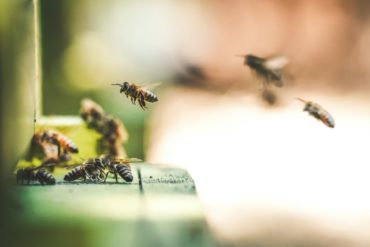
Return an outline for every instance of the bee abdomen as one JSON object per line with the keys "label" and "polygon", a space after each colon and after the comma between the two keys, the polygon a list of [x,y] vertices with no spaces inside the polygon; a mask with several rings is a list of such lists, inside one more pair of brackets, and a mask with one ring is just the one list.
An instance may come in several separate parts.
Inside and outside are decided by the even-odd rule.
{"label": "bee abdomen", "polygon": [[334,128],[335,124],[333,117],[327,112],[325,111],[320,113],[320,118],[323,123],[329,127]]}
{"label": "bee abdomen", "polygon": [[149,102],[154,102],[158,101],[158,97],[153,93],[149,91],[147,91],[146,94],[145,100]]}
{"label": "bee abdomen", "polygon": [[131,182],[133,181],[133,177],[132,172],[130,167],[125,165],[117,165],[117,168],[116,168],[119,175],[127,182]]}
{"label": "bee abdomen", "polygon": [[85,176],[84,170],[80,167],[77,167],[71,171],[64,176],[64,180],[69,182],[72,181],[76,180]]}
{"label": "bee abdomen", "polygon": [[35,175],[38,181],[42,184],[52,185],[56,183],[56,181],[53,175],[52,175],[46,171],[44,170],[40,170],[35,174],[37,175]]}
{"label": "bee abdomen", "polygon": [[62,135],[59,139],[59,140],[62,145],[63,146],[69,151],[73,153],[78,153],[78,148],[72,141],[67,138],[63,136]]}
{"label": "bee abdomen", "polygon": [[32,181],[36,180],[36,177],[33,171],[27,168],[23,168],[25,169],[19,169],[16,174],[16,180],[17,184],[24,184],[25,182],[30,183]]}

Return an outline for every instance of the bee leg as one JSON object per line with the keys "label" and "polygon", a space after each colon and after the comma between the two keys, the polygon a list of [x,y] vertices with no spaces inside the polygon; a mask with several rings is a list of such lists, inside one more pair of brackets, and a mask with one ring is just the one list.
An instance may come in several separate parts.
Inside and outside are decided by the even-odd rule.
{"label": "bee leg", "polygon": [[105,177],[104,181],[105,183],[110,172],[107,172]]}
{"label": "bee leg", "polygon": [[115,178],[117,184],[118,182],[118,178],[117,173],[113,173],[115,174]]}
{"label": "bee leg", "polygon": [[105,177],[106,173],[102,170],[100,170],[99,178],[99,182],[105,182],[105,181],[106,175]]}
{"label": "bee leg", "polygon": [[141,94],[141,96],[138,101],[141,108],[144,110],[146,109],[146,106],[145,101],[143,96]]}
{"label": "bee leg", "polygon": [[57,144],[58,152],[58,156],[60,159],[61,155],[61,147],[59,143]]}
{"label": "bee leg", "polygon": [[131,100],[132,104],[134,104],[135,106],[137,98],[138,97],[134,96],[130,98],[132,99]]}

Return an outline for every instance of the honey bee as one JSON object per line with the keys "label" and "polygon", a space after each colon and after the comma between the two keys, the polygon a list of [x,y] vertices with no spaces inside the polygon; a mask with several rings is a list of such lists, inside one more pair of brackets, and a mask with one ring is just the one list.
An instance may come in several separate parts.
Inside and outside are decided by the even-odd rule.
{"label": "honey bee", "polygon": [[89,99],[84,99],[81,101],[81,105],[80,114],[82,119],[87,123],[89,128],[97,129],[98,131],[102,128],[102,124],[101,124],[104,117],[106,115],[102,107],[93,101]]}
{"label": "honey bee", "polygon": [[[49,130],[39,133],[35,134],[40,136],[40,141],[50,143],[57,146],[58,150],[58,157],[60,157],[66,154],[67,153],[78,153],[78,148],[69,138],[62,134],[54,130]],[[62,154],[62,150],[63,148],[63,152]]]}
{"label": "honey bee", "polygon": [[74,181],[78,179],[83,179],[83,181],[90,180],[94,182],[103,182],[105,177],[104,166],[101,160],[102,159],[97,158],[95,159],[90,159],[86,160],[83,164],[77,166],[71,171],[64,176],[64,180],[69,182]]}
{"label": "honey bee", "polygon": [[[148,90],[146,86],[140,86],[133,83],[128,82],[125,82],[121,83],[115,83],[111,84],[114,85],[120,86],[120,93],[125,93],[126,97],[130,97],[133,104],[136,104],[137,99],[140,106],[144,111],[147,107],[146,106],[146,102],[148,102],[152,103],[158,101],[158,97],[152,92]],[[154,87],[160,84],[151,84],[150,87]]]}
{"label": "honey bee", "polygon": [[263,90],[261,95],[263,100],[270,106],[272,106],[278,103],[278,96],[274,93],[275,92],[268,89],[265,89]]}
{"label": "honey bee", "polygon": [[298,98],[296,99],[301,101],[306,104],[305,105],[303,111],[307,111],[309,114],[310,115],[321,121],[327,126],[331,128],[334,128],[335,124],[334,119],[329,112],[324,109],[318,104],[311,101],[307,101],[300,98]]}
{"label": "honey bee", "polygon": [[131,182],[133,181],[133,177],[131,169],[130,164],[131,163],[141,162],[142,160],[135,158],[115,158],[107,157],[109,158],[104,158],[102,159],[105,166],[108,170],[104,182],[105,182],[109,174],[110,173],[114,174],[114,178],[118,184],[118,178],[117,174],[121,176],[121,178],[127,182]]}
{"label": "honey bee", "polygon": [[35,181],[39,181],[42,185],[46,184],[47,185],[53,185],[57,182],[53,175],[48,172],[44,169],[38,169],[42,167],[43,166],[38,166],[40,167],[29,167],[21,169],[18,169],[16,175],[16,180],[18,184],[30,184],[30,182]]}
{"label": "honey bee", "polygon": [[279,56],[264,58],[258,57],[254,55],[248,54],[250,55],[236,55],[244,57],[244,64],[250,67],[250,69],[254,71],[259,76],[264,79],[264,85],[271,83],[278,87],[283,87],[282,69],[290,62],[287,58],[283,56]]}
{"label": "honey bee", "polygon": [[84,99],[81,103],[81,108],[80,112],[81,116],[86,123],[88,128],[95,130],[102,135],[98,142],[97,149],[97,153],[106,153],[110,155],[120,156],[124,156],[125,152],[122,147],[122,143],[128,140],[128,135],[122,122],[117,118],[113,116],[106,114],[101,106],[89,99]]}

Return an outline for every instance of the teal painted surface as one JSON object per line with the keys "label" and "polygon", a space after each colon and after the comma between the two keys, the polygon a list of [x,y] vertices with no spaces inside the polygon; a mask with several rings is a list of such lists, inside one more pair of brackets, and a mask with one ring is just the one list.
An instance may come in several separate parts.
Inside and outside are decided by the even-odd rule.
{"label": "teal painted surface", "polygon": [[197,197],[194,182],[185,170],[170,168],[160,168],[147,164],[133,165],[134,181],[130,184],[121,181],[118,185],[111,177],[106,184],[66,183],[62,181],[63,173],[59,172],[57,185],[51,186],[32,185],[28,186],[16,186],[20,199],[18,232],[32,237],[28,239],[22,238],[14,240],[17,246],[49,246],[52,241],[54,246],[177,246],[217,246],[206,225],[203,213]]}

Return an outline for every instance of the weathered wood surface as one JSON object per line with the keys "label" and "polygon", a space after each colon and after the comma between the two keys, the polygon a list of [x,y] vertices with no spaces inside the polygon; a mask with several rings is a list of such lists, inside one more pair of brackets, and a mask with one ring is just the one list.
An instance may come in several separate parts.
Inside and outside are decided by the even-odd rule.
{"label": "weathered wood surface", "polygon": [[57,184],[53,186],[32,185],[28,186],[16,186],[20,197],[19,222],[17,232],[25,237],[15,239],[17,246],[50,246],[50,242],[55,246],[179,246],[212,246],[216,245],[207,227],[196,193],[194,182],[186,171],[173,168],[161,168],[146,164],[132,165],[134,181],[129,184],[120,179],[118,185],[111,176],[106,184],[66,183],[62,180],[63,173],[59,170]]}

